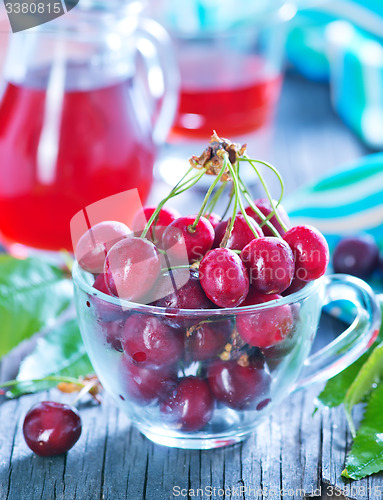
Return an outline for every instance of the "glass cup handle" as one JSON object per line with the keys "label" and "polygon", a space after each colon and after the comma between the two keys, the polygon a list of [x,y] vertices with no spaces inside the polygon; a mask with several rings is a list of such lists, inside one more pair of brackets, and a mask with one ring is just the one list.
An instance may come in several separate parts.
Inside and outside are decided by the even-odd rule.
{"label": "glass cup handle", "polygon": [[325,277],[325,294],[324,307],[333,302],[340,301],[340,308],[343,315],[351,314],[350,305],[354,307],[356,315],[351,325],[340,335],[326,346],[306,359],[301,375],[291,391],[304,388],[314,383],[328,380],[336,375],[356,361],[374,342],[378,335],[381,321],[381,311],[377,297],[366,282],[348,275],[337,274]]}
{"label": "glass cup handle", "polygon": [[155,115],[153,129],[153,139],[155,144],[160,145],[166,140],[168,133],[173,123],[174,117],[177,110],[180,82],[180,77],[176,58],[171,39],[166,31],[160,24],[153,20],[148,18],[144,18],[139,21],[138,32],[137,49],[141,56],[146,67],[148,90],[155,104],[153,114]]}

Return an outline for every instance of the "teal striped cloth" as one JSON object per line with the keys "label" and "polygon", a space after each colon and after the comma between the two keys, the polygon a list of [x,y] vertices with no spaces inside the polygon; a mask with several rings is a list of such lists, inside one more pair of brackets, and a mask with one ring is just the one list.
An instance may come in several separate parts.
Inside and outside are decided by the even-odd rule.
{"label": "teal striped cloth", "polygon": [[[309,224],[318,228],[326,236],[331,252],[339,240],[344,236],[365,233],[372,234],[383,253],[383,153],[376,153],[365,157],[351,165],[347,165],[315,182],[296,191],[284,201],[284,205],[291,219],[292,224]],[[383,292],[383,278],[377,274],[368,281],[377,292]]]}
{"label": "teal striped cloth", "polygon": [[365,157],[354,164],[342,168],[321,179],[314,184],[302,188],[286,199],[284,204],[294,224],[300,222],[314,225],[325,234],[331,250],[343,235],[353,235],[363,232],[371,233],[383,252],[383,153],[377,153]]}
{"label": "teal striped cloth", "polygon": [[383,0],[341,0],[297,1],[301,8],[296,17],[289,35],[286,48],[288,60],[305,77],[318,81],[330,81],[331,94],[334,107],[343,120],[367,145],[376,150],[383,150]]}

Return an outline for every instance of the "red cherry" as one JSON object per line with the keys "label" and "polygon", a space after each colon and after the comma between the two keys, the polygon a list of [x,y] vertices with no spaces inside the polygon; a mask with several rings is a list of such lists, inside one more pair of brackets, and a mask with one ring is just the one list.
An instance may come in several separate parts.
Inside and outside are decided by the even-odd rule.
{"label": "red cherry", "polygon": [[117,243],[109,250],[105,263],[105,281],[108,288],[112,294],[117,296],[122,299],[134,301],[142,297],[149,291],[156,281],[160,273],[161,267],[160,259],[155,246],[149,241],[141,238],[134,237],[127,238]]}
{"label": "red cherry", "polygon": [[[120,319],[124,313],[121,307],[115,304],[111,304],[100,297],[90,297],[89,301],[95,308],[96,313],[99,319],[102,323],[106,323],[114,321]],[[111,292],[107,289],[105,281],[105,275],[102,273],[97,276],[97,277],[93,285],[95,289],[111,297]]]}
{"label": "red cherry", "polygon": [[102,273],[103,271],[106,254],[114,244],[123,239],[128,237],[132,234],[128,227],[123,223],[112,221],[105,221],[95,225],[82,235],[76,246],[75,255],[80,267],[89,272],[95,274]]}
{"label": "red cherry", "polygon": [[119,352],[124,352],[121,343],[121,339],[123,335],[124,331],[124,320],[116,320],[118,321],[106,322],[102,324],[102,330],[104,334],[105,338],[105,342],[113,349]]}
{"label": "red cherry", "polygon": [[306,281],[302,281],[295,277],[296,278],[293,278],[291,285],[281,294],[284,296],[290,295],[304,288],[307,284],[307,282]]}
{"label": "red cherry", "polygon": [[[164,231],[162,239],[162,246],[167,252],[171,263],[181,262],[182,263],[187,259],[191,262],[198,260],[203,257],[212,246],[214,239],[214,230],[210,222],[202,216],[199,220],[195,230],[191,232],[191,227],[196,220],[196,216],[188,216],[186,217],[181,217],[172,222]],[[185,249],[186,248],[187,256],[186,258]]]}
{"label": "red cherry", "polygon": [[202,429],[212,418],[214,407],[214,400],[212,396],[208,385],[206,381],[197,377],[187,377],[182,379],[170,397],[160,405],[160,410],[164,417],[174,425],[184,431],[190,432]]}
{"label": "red cherry", "polygon": [[259,304],[267,302],[281,298],[281,296],[277,294],[264,294],[260,292],[255,288],[252,286],[250,286],[248,294],[245,299],[241,305],[242,307],[246,306]]}
{"label": "red cherry", "polygon": [[249,288],[249,281],[247,272],[239,256],[230,250],[225,248],[217,248],[208,252],[202,260],[199,269],[199,276],[201,285],[209,299],[217,305],[221,307],[235,307],[241,304],[247,295]]}
{"label": "red cherry", "polygon": [[[240,214],[238,214],[235,219],[233,229],[230,237],[226,246],[226,248],[237,250],[241,250],[256,237],[246,222],[245,218]],[[227,221],[223,221],[219,223],[215,230],[215,237],[213,247],[215,248],[219,247],[225,233],[227,227],[231,219]],[[262,230],[252,217],[250,217],[250,222],[258,235],[263,236]]]}
{"label": "red cherry", "polygon": [[295,260],[295,276],[302,281],[311,281],[319,278],[325,273],[329,260],[329,250],[327,242],[323,235],[317,229],[312,226],[306,225],[300,225],[292,228],[284,235],[284,239],[289,245],[293,252]]}
{"label": "red cherry", "polygon": [[74,407],[64,404],[48,401],[44,401],[32,407],[28,412],[25,418],[23,426],[23,432],[25,440],[29,448],[38,455],[43,456],[53,456],[61,454],[72,448],[79,438],[81,434],[81,419],[77,411]]}
{"label": "red cherry", "polygon": [[159,280],[156,289],[156,295],[160,297],[154,304],[159,307],[181,309],[207,309],[214,308],[214,304],[208,299],[200,283],[198,276],[198,272],[191,270],[186,270],[189,274],[189,280],[183,286],[176,290],[174,290],[173,284],[177,282],[177,276],[182,274],[185,270],[179,269],[171,270],[171,274],[174,280]]}
{"label": "red cherry", "polygon": [[[149,231],[147,234],[147,238],[155,242],[157,246],[161,242],[163,233],[167,227],[181,215],[175,210],[167,207],[163,207],[160,211],[157,217],[157,220],[154,231],[154,222],[150,227]],[[142,232],[144,229],[147,223],[157,208],[153,206],[147,206],[137,213],[132,223],[132,227],[134,232]]]}
{"label": "red cherry", "polygon": [[142,314],[134,314],[127,319],[124,326],[124,331],[121,340],[123,348],[132,361],[142,366],[165,366],[175,364],[181,357],[183,353],[183,336],[176,330],[167,325],[160,319],[155,316],[150,316]]}
{"label": "red cherry", "polygon": [[[273,210],[269,201],[268,198],[260,198],[255,200],[254,201],[254,205],[267,217]],[[254,212],[251,207],[247,207],[245,211],[249,215],[254,218],[254,219],[261,227],[265,236],[275,236],[272,232],[263,222],[259,215]],[[286,211],[282,205],[279,205],[276,211],[282,221],[286,227],[290,227],[290,223],[289,218]],[[271,223],[282,237],[286,230],[283,229],[275,215],[270,218]],[[274,207],[277,205],[277,201],[273,200]]]}
{"label": "red cherry", "polygon": [[216,360],[210,366],[208,370],[208,380],[210,388],[215,398],[229,407],[237,410],[256,409],[262,409],[265,405],[265,400],[269,400],[269,396],[270,377],[268,373],[255,367],[250,363],[246,366],[242,366],[233,360],[227,361]]}
{"label": "red cherry", "polygon": [[[238,315],[236,321],[237,330],[242,339],[250,345],[265,348],[274,345],[283,340],[289,335],[293,328],[294,324],[294,320],[292,311],[290,305],[280,305],[261,310]],[[263,297],[268,297],[268,300],[274,300],[282,297],[278,295],[268,295],[261,297],[253,292],[253,300],[258,301],[254,303],[266,302]]]}
{"label": "red cherry", "polygon": [[254,239],[241,251],[241,258],[245,265],[249,271],[250,280],[250,284],[260,292],[266,294],[279,294],[289,287],[293,279],[295,267],[293,252],[287,243],[279,238],[273,237],[266,237],[262,238]]}
{"label": "red cherry", "polygon": [[211,224],[214,230],[215,230],[219,223],[220,223],[221,217],[213,212],[206,217],[206,214],[205,217]]}
{"label": "red cherry", "polygon": [[134,401],[143,405],[149,403],[158,399],[162,399],[170,393],[177,386],[177,377],[174,367],[157,368],[140,366],[133,363],[125,356],[121,359],[120,374],[123,391],[127,393]]}
{"label": "red cherry", "polygon": [[357,236],[352,236],[341,239],[334,249],[332,258],[333,268],[335,273],[341,273],[350,274],[364,279],[369,278],[372,273],[378,268],[379,262],[379,248],[373,236],[369,234],[360,234]]}
{"label": "red cherry", "polygon": [[232,322],[229,320],[225,320],[212,323],[203,323],[196,329],[191,328],[187,333],[185,348],[186,358],[191,361],[201,361],[208,360],[213,358],[222,352],[232,332]]}

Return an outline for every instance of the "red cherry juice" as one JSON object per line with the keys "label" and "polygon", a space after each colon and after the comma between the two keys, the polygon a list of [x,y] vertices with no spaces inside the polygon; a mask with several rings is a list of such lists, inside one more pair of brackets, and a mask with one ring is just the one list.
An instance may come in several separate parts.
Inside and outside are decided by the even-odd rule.
{"label": "red cherry juice", "polygon": [[49,101],[46,90],[35,86],[21,86],[10,83],[6,85],[0,107],[0,231],[7,240],[46,250],[57,250],[65,248],[71,251],[70,221],[73,215],[86,206],[103,198],[125,190],[137,188],[143,203],[147,197],[152,183],[152,172],[155,151],[152,140],[149,120],[145,120],[143,110],[135,109],[131,80],[126,80],[113,85],[85,90],[66,90]]}
{"label": "red cherry juice", "polygon": [[239,55],[232,52],[221,53],[217,51],[194,51],[180,53],[181,81],[181,90],[179,107],[177,117],[172,132],[172,139],[182,138],[199,139],[209,137],[214,129],[220,135],[230,138],[250,133],[269,123],[273,116],[274,111],[280,92],[282,81],[281,73],[274,70],[259,56],[251,55]]}

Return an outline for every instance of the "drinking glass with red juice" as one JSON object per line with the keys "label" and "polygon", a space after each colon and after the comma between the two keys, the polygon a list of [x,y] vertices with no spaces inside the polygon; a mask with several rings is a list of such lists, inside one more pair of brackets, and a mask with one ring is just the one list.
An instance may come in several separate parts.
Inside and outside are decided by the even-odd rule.
{"label": "drinking glass with red juice", "polygon": [[220,136],[243,143],[248,143],[258,155],[267,158],[267,149],[263,143],[268,136],[281,91],[285,40],[288,23],[295,13],[295,9],[283,0],[237,0],[234,7],[231,1],[212,2],[207,0],[186,0],[181,4],[175,0],[152,0],[156,15],[168,30],[174,43],[181,76],[180,100],[175,122],[159,161],[159,169],[161,176],[171,184],[179,173],[179,165],[183,158],[187,158],[199,150],[198,143],[205,143],[215,129]]}
{"label": "drinking glass with red juice", "polygon": [[[7,242],[17,242],[30,247],[48,250],[72,249],[69,224],[73,215],[84,207],[98,200],[125,190],[137,188],[143,203],[147,197],[152,184],[152,175],[157,146],[166,136],[175,112],[177,91],[177,76],[172,62],[169,42],[163,29],[153,21],[144,20],[139,17],[140,2],[109,0],[106,4],[89,2],[84,9],[81,4],[63,17],[34,29],[12,35],[5,71],[5,86],[0,105],[0,233]],[[157,71],[157,82],[149,79],[150,71]]]}

